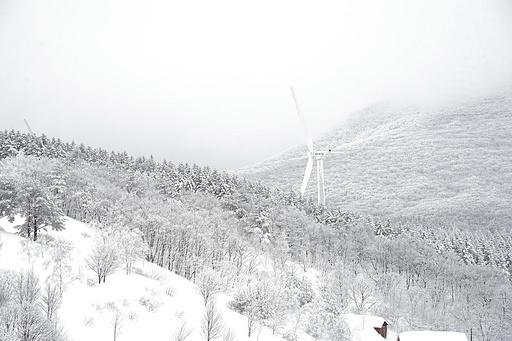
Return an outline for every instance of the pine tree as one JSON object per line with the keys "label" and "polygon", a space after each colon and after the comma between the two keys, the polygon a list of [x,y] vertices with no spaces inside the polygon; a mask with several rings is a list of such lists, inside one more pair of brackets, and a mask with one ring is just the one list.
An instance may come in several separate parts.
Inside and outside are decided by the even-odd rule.
{"label": "pine tree", "polygon": [[[0,168],[6,174],[2,182],[8,190],[3,194],[9,198],[6,205],[11,220],[17,213],[26,218],[25,222],[17,227],[21,234],[33,239],[37,240],[38,232],[51,225],[54,230],[61,230],[64,228],[61,210],[57,204],[58,200],[52,189],[57,189],[53,185],[55,178],[52,178],[52,172],[55,167],[55,163],[50,160],[44,159],[38,159],[32,156],[26,156],[21,153],[14,158],[7,159]],[[14,188],[14,196],[8,192],[9,188]]]}

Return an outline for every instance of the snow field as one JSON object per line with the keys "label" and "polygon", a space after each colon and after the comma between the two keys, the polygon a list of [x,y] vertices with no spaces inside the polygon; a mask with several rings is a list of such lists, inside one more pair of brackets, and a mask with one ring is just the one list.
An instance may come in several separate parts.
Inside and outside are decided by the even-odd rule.
{"label": "snow field", "polygon": [[[65,327],[66,334],[72,341],[107,340],[114,340],[114,326],[117,325],[117,340],[123,341],[148,340],[172,340],[172,336],[184,323],[192,332],[186,341],[205,340],[201,335],[201,320],[205,310],[204,304],[195,284],[156,265],[140,260],[135,264],[133,274],[126,275],[122,266],[114,274],[107,276],[106,283],[98,284],[96,274],[85,266],[85,260],[92,245],[95,233],[89,225],[67,218],[65,223],[66,229],[62,231],[48,231],[49,235],[70,241],[73,245],[72,256],[72,278],[63,296],[63,303],[58,313],[61,324]],[[20,219],[11,224],[3,217],[0,221],[0,236],[2,244],[0,251],[0,268],[13,270],[32,269],[39,278],[42,288],[49,274],[49,270],[45,269],[44,261],[48,254],[34,256],[30,263],[22,251],[21,242],[26,242],[25,238],[15,235],[14,225],[22,223]],[[222,315],[225,326],[234,332],[238,340],[264,340],[275,341],[284,339],[273,335],[265,328],[251,337],[247,338],[247,323],[245,317],[226,308],[225,304],[230,300],[229,296],[218,294],[217,305]]]}

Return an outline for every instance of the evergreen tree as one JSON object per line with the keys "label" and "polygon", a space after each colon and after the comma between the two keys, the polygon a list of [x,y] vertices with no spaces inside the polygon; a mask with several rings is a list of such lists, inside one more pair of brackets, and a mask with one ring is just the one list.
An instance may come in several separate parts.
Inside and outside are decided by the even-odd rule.
{"label": "evergreen tree", "polygon": [[39,231],[49,226],[56,230],[60,230],[64,228],[61,209],[57,206],[57,197],[52,191],[52,185],[55,181],[55,178],[52,179],[52,170],[56,166],[51,160],[43,159],[38,159],[32,156],[26,156],[21,153],[14,158],[7,159],[0,167],[5,176],[2,182],[5,188],[14,188],[14,196],[4,192],[4,195],[8,197],[8,203],[3,205],[7,208],[11,221],[17,213],[26,218],[25,222],[17,227],[21,234],[36,241]]}

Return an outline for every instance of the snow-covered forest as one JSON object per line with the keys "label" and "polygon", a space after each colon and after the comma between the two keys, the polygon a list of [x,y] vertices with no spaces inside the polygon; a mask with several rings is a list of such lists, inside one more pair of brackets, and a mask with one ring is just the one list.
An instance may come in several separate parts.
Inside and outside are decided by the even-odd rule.
{"label": "snow-covered forest", "polygon": [[[0,132],[0,215],[7,218],[22,238],[20,257],[35,260],[45,254],[46,278],[36,278],[33,272],[10,268],[5,258],[0,258],[0,340],[63,340],[69,327],[58,322],[59,310],[72,283],[71,269],[79,267],[93,276],[75,279],[99,290],[114,275],[141,274],[140,259],[144,260],[195,283],[204,305],[204,317],[196,325],[184,323],[172,333],[158,336],[158,340],[257,340],[263,327],[268,334],[288,340],[357,340],[350,329],[350,314],[382,316],[395,333],[420,330],[460,332],[480,341],[510,340],[512,336],[512,236],[499,231],[463,231],[450,227],[406,223],[318,206],[294,193],[275,189],[206,167],[184,164],[158,163],[151,157],[134,157],[127,155],[12,131]],[[87,224],[94,229],[94,238],[82,232],[83,242],[91,244],[81,264],[73,263],[71,256],[73,247],[57,236],[71,226],[65,217]],[[220,308],[244,315],[243,334],[220,323]],[[113,334],[105,335],[105,340],[129,338],[126,334],[115,334],[121,315],[115,306],[110,307]],[[150,309],[157,309],[158,302],[149,299],[138,302]],[[175,295],[169,286],[168,296]]]}
{"label": "snow-covered forest", "polygon": [[[325,161],[325,177],[327,202],[332,206],[398,220],[468,230],[504,230],[507,234],[512,221],[512,160],[512,141],[510,133],[512,126],[512,91],[506,89],[492,96],[439,106],[425,107],[410,104],[378,103],[351,114],[350,118],[321,135],[314,142],[318,148],[332,147],[338,154],[329,155]],[[261,163],[236,171],[250,180],[260,181],[265,185],[282,188],[299,188],[307,159],[302,146],[297,146]],[[314,185],[306,190],[311,195],[316,195]],[[312,181],[317,180],[314,172]]]}

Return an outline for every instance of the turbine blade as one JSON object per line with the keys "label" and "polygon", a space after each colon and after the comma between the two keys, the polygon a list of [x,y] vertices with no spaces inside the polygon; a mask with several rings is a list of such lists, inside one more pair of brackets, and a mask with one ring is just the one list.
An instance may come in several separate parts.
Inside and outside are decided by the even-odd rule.
{"label": "turbine blade", "polygon": [[313,166],[313,158],[310,154],[308,157],[308,161],[306,167],[304,178],[301,187],[301,197],[303,197],[310,177],[312,172]]}
{"label": "turbine blade", "polygon": [[27,120],[25,118],[24,121],[28,130],[30,134],[35,135],[32,130]]}
{"label": "turbine blade", "polygon": [[304,118],[300,109],[300,107],[296,98],[293,88],[291,86],[290,90],[291,89],[292,94],[296,107],[299,118],[304,131],[307,146],[310,153],[314,153],[314,151],[312,139]]}

